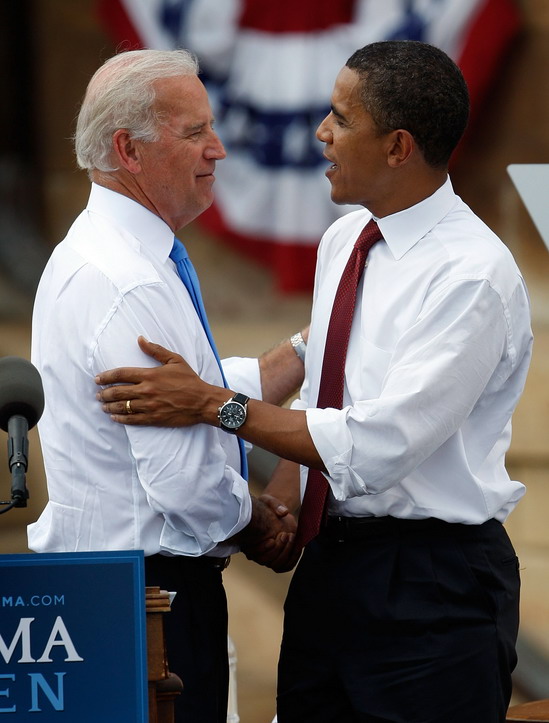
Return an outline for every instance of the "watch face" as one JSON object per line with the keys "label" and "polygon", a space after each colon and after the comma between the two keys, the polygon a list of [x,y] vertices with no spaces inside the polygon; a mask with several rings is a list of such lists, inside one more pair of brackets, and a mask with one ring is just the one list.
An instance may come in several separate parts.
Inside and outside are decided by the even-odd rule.
{"label": "watch face", "polygon": [[246,418],[246,412],[245,408],[242,404],[232,401],[225,404],[222,409],[220,415],[220,419],[223,425],[231,429],[238,429],[244,422]]}

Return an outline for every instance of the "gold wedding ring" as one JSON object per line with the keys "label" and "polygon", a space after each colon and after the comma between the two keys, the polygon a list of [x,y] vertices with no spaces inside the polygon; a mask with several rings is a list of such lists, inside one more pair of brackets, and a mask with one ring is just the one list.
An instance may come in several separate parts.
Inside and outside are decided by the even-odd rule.
{"label": "gold wedding ring", "polygon": [[133,414],[133,412],[131,408],[131,400],[127,400],[125,405],[126,413],[129,415]]}

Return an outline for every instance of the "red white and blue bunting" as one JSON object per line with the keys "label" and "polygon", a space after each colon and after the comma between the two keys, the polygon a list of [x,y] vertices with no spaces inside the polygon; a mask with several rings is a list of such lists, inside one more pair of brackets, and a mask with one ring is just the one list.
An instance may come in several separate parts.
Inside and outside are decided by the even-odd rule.
{"label": "red white and blue bunting", "polygon": [[127,47],[188,48],[198,55],[216,118],[216,128],[229,154],[216,168],[215,203],[200,219],[206,227],[248,255],[271,268],[278,288],[286,293],[311,289],[318,240],[328,226],[351,207],[339,207],[331,202],[322,144],[315,139],[315,129],[328,111],[331,92],[337,73],[354,50],[376,40],[400,38],[423,40],[444,49],[461,66],[470,89],[474,114],[486,89],[497,72],[504,53],[520,24],[514,0],[100,0],[101,15],[117,42]]}

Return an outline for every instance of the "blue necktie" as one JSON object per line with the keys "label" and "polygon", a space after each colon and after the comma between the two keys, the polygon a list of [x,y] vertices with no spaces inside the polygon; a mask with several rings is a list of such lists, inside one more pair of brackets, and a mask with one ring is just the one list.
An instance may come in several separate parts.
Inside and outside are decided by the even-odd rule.
{"label": "blue necktie", "polygon": [[[198,277],[183,243],[178,239],[174,237],[174,243],[169,257],[175,262],[179,276],[189,292],[192,302],[199,317],[219,367],[225,388],[228,387],[208,321],[202,298]],[[244,479],[248,479],[247,459],[243,440],[237,437],[240,451],[241,463],[241,474]]]}

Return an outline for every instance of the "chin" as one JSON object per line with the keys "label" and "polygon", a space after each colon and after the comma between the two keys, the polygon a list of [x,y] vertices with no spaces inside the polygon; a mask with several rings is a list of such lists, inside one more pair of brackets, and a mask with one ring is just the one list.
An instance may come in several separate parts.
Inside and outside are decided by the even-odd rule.
{"label": "chin", "polygon": [[338,205],[364,205],[364,203],[360,200],[353,194],[348,193],[340,191],[339,193],[332,187],[331,198],[332,202]]}
{"label": "chin", "polygon": [[335,204],[340,205],[345,205],[353,203],[354,202],[349,200],[344,196],[342,196],[337,194],[332,191],[331,195],[331,199]]}

